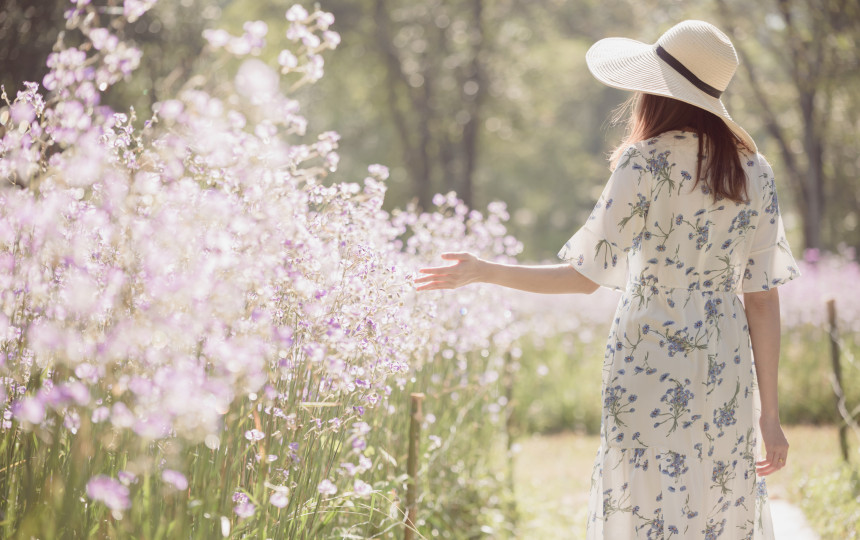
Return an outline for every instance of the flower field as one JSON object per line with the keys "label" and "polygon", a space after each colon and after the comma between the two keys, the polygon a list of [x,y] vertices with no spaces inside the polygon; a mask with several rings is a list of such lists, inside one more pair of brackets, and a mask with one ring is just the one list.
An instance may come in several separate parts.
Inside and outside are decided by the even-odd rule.
{"label": "flower field", "polygon": [[[403,536],[410,392],[426,393],[420,447],[418,537],[467,538],[516,535],[507,461],[514,436],[574,426],[594,432],[599,421],[599,376],[602,342],[618,296],[604,289],[589,298],[539,296],[476,285],[453,291],[416,294],[412,281],[416,269],[436,260],[442,251],[469,251],[497,261],[512,262],[523,246],[505,229],[508,216],[503,202],[491,203],[484,213],[467,208],[453,193],[436,195],[432,212],[382,210],[389,170],[373,163],[364,179],[338,179],[337,133],[310,134],[294,92],[324,76],[324,52],[339,45],[331,14],[295,6],[286,12],[290,47],[280,51],[272,67],[258,58],[267,45],[267,24],[250,20],[239,37],[215,28],[204,33],[213,66],[211,80],[190,79],[176,96],[159,101],[152,119],[101,106],[100,95],[135,70],[142,53],[116,31],[152,6],[151,0],[126,0],[123,9],[104,10],[81,0],[68,4],[67,30],[81,37],[77,45],[64,45],[48,58],[50,73],[44,80],[2,95],[0,166],[0,390],[0,538],[399,538]],[[808,253],[803,279],[782,288],[787,367],[783,387],[803,392],[809,402],[786,402],[785,421],[835,421],[828,381],[825,298],[835,295],[847,352],[858,350],[851,339],[860,329],[859,267],[848,251],[839,255]],[[860,370],[846,366],[854,402],[860,397]]]}

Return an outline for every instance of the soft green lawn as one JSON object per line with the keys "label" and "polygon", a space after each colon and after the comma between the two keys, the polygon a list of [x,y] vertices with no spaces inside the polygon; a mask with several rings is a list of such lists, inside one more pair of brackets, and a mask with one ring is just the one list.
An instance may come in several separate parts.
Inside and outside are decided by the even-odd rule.
{"label": "soft green lawn", "polygon": [[[524,540],[544,538],[584,539],[592,464],[599,444],[597,436],[563,433],[551,435],[535,436],[520,441],[520,450],[516,457],[515,474],[515,485],[519,516],[519,537]],[[801,487],[812,474],[837,467],[839,452],[837,431],[835,427],[791,426],[785,429],[790,444],[789,463],[785,469],[768,477],[767,481],[770,497],[786,499],[801,506]],[[851,441],[854,456],[860,458],[857,441]]]}
{"label": "soft green lawn", "polygon": [[519,537],[523,539],[554,538],[584,538],[592,464],[599,444],[599,437],[595,435],[584,435],[568,433],[538,435],[521,441],[515,464],[515,487],[519,516]]}

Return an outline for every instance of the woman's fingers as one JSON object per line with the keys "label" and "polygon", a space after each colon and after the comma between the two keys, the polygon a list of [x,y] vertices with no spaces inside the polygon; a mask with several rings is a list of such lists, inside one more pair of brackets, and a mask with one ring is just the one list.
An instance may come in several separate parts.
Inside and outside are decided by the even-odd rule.
{"label": "woman's fingers", "polygon": [[766,457],[764,460],[756,462],[756,474],[760,476],[765,476],[777,471],[785,466],[787,462],[787,453],[780,451],[767,451]]}
{"label": "woman's fingers", "polygon": [[775,463],[774,452],[767,447],[765,448],[766,452],[764,467],[768,467],[773,465],[774,461]]}
{"label": "woman's fingers", "polygon": [[765,459],[756,463],[756,471],[757,475],[761,476],[765,476],[773,472],[773,453],[767,450]]}
{"label": "woman's fingers", "polygon": [[414,283],[420,283],[438,280],[448,276],[448,274],[435,274],[431,275],[424,276],[414,279]]}
{"label": "woman's fingers", "polygon": [[[422,268],[417,271],[426,275],[413,280],[415,284],[423,284],[415,289],[419,291],[438,289],[453,289],[462,285],[464,281],[463,276],[463,267],[459,261],[458,263],[447,266]],[[442,258],[447,260],[466,261],[475,256],[465,252],[446,252],[441,254]]]}
{"label": "woman's fingers", "polygon": [[756,468],[756,474],[759,476],[766,476],[774,472],[774,469],[769,464],[767,465]]}
{"label": "woman's fingers", "polygon": [[789,446],[788,442],[780,425],[778,419],[768,418],[760,420],[761,431],[765,452],[765,459],[756,463],[756,473],[761,476],[765,476],[781,469],[786,465]]}
{"label": "woman's fingers", "polygon": [[436,267],[422,268],[417,271],[424,273],[434,274],[447,271],[454,267],[455,265],[450,266]]}
{"label": "woman's fingers", "polygon": [[446,281],[435,281],[416,288],[417,291],[440,289],[451,289],[455,288],[452,282]]}
{"label": "woman's fingers", "polygon": [[456,288],[458,285],[458,281],[455,276],[447,275],[441,276],[427,276],[413,280],[415,284],[422,284],[417,290],[425,290],[428,288]]}
{"label": "woman's fingers", "polygon": [[756,469],[756,474],[759,476],[766,476],[778,470],[778,468],[772,464],[769,463]]}
{"label": "woman's fingers", "polygon": [[[441,254],[441,258],[448,260],[465,260],[472,256],[470,253],[464,252],[446,252]],[[446,266],[422,268],[418,270],[419,272],[432,274],[436,273],[445,272],[457,267],[459,263]]]}

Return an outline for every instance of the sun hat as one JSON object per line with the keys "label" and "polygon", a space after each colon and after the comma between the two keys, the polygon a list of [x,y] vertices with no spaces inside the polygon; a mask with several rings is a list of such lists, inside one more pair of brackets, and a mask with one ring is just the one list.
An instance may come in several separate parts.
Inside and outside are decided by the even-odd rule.
{"label": "sun hat", "polygon": [[592,74],[601,82],[611,87],[673,98],[704,109],[722,118],[729,127],[751,150],[756,151],[756,146],[751,136],[731,118],[720,98],[731,80],[739,63],[737,54],[729,38],[715,26],[704,21],[687,20],[677,24],[664,33],[653,45],[626,38],[612,37],[599,40],[586,52],[586,62]]}

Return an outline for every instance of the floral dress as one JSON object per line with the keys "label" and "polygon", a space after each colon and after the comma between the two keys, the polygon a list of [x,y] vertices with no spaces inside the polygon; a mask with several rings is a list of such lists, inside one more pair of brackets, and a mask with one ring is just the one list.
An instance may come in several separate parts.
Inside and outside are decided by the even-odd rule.
{"label": "floral dress", "polygon": [[760,406],[745,311],[738,294],[774,288],[800,275],[784,234],[772,169],[760,154],[740,156],[747,174],[748,202],[715,201],[704,181],[694,188],[698,140],[694,132],[672,131],[628,147],[585,225],[569,239],[557,255],[597,284],[623,291],[610,329],[603,370],[601,444],[593,468],[587,539],[774,539],[764,479],[757,478],[754,463],[762,455],[757,432]]}

